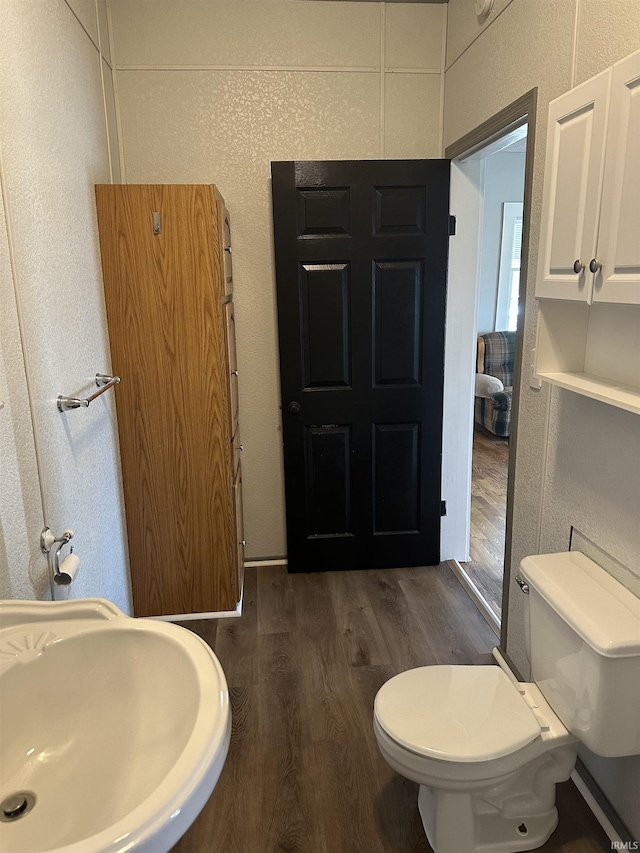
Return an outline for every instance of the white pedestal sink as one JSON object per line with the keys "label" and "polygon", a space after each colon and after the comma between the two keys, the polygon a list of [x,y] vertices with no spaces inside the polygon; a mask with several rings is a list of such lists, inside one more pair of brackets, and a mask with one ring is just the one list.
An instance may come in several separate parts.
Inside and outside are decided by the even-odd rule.
{"label": "white pedestal sink", "polygon": [[61,602],[0,602],[0,851],[8,853],[166,853],[188,828],[207,801],[220,775],[229,747],[231,718],[226,680],[218,659],[199,637],[184,629],[160,621],[128,618],[112,603],[98,598]]}

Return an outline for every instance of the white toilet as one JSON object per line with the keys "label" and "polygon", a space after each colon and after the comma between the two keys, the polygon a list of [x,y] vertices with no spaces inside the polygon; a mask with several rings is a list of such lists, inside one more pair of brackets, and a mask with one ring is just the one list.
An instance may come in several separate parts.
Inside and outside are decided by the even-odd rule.
{"label": "white toilet", "polygon": [[577,551],[528,557],[522,561],[519,581],[526,595],[527,649],[534,683],[521,683],[497,666],[426,666],[393,676],[377,693],[374,709],[374,729],[383,758],[400,774],[420,784],[418,804],[426,834],[435,853],[508,853],[535,849],[546,841],[557,825],[555,785],[571,776],[580,742],[599,755],[608,757],[640,754],[640,600],[595,563]]}

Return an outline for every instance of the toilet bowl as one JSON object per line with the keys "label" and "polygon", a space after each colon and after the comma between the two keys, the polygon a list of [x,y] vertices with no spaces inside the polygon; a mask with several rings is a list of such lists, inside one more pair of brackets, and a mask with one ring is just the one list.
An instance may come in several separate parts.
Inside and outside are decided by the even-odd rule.
{"label": "toilet bowl", "polygon": [[426,835],[435,853],[511,853],[536,849],[547,840],[559,822],[555,802],[555,785],[570,778],[580,742],[600,756],[640,755],[640,716],[636,702],[619,702],[633,684],[640,688],[640,600],[580,552],[530,556],[521,562],[522,578],[517,578],[525,598],[526,641],[533,683],[519,683],[506,666],[425,666],[395,675],[379,689],[374,706],[374,730],[381,753],[395,771],[419,784],[418,805]]}
{"label": "toilet bowl", "polygon": [[534,684],[516,684],[498,666],[427,666],[403,672],[388,681],[375,696],[374,728],[381,754],[398,773],[420,784],[418,805],[427,837],[436,853],[471,853],[477,851],[526,851],[544,843],[556,827],[555,783],[566,780],[573,770],[579,741],[565,728]]}

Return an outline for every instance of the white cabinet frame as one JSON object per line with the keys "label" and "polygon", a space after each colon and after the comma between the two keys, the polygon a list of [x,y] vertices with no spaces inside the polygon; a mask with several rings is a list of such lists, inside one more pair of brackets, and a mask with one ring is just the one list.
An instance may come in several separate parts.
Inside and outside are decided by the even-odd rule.
{"label": "white cabinet frame", "polygon": [[640,415],[640,50],[550,104],[539,266],[536,295],[540,300],[536,354],[536,374],[541,380]]}

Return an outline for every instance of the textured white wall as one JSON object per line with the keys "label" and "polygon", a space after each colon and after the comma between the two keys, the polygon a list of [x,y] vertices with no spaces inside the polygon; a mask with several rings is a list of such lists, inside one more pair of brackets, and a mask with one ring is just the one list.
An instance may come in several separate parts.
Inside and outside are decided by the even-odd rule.
{"label": "textured white wall", "polygon": [[271,160],[440,157],[441,121],[441,92],[445,7],[437,5],[324,2],[219,0],[209,2],[113,0],[110,4],[125,180],[129,182],[214,182],[220,187],[231,213],[234,247],[234,282],[238,338],[245,522],[248,558],[278,556],[286,553],[279,399],[278,354],[272,242],[270,167]]}
{"label": "textured white wall", "polygon": [[[535,86],[538,90],[528,294],[526,304],[523,371],[515,474],[512,572],[525,555],[542,551],[568,550],[571,525],[640,577],[640,418],[545,385],[539,393],[528,387],[528,373],[535,343],[537,305],[534,296],[540,228],[548,102],[636,49],[640,41],[640,6],[631,0],[512,0],[496,3],[496,12],[480,27],[469,0],[451,0],[449,7],[447,69],[445,76],[445,146],[462,136]],[[582,756],[632,832],[640,836],[640,760],[606,761],[586,754]],[[509,591],[507,651],[525,675],[528,670],[524,646],[523,597],[514,583]]]}
{"label": "textured white wall", "polygon": [[[110,369],[95,212],[94,184],[111,180],[105,99],[102,78],[109,65],[100,58],[100,38],[106,44],[104,2],[74,0],[73,7],[62,0],[41,0],[37,3],[3,0],[0,15],[0,89],[3,95],[0,129],[2,141],[2,171],[8,230],[12,238],[13,273],[30,387],[35,439],[39,451],[41,483],[46,522],[57,534],[70,526],[76,533],[74,544],[82,562],[79,577],[67,593],[71,596],[103,595],[127,610],[130,602],[113,391],[88,408],[60,415],[55,405],[57,394],[82,395],[91,392],[93,375]],[[12,568],[10,594],[46,595],[41,562],[29,586],[15,584]],[[26,422],[24,392],[15,399],[19,416]],[[33,554],[33,525],[29,526],[26,552]],[[17,439],[11,452],[20,457],[25,438]],[[13,339],[17,336],[15,311],[8,319]],[[11,541],[14,532],[4,529],[4,541]]]}
{"label": "textured white wall", "polygon": [[43,523],[39,484],[24,365],[18,322],[2,193],[0,189],[0,449],[0,599],[41,599],[49,596],[49,582],[38,542]]}
{"label": "textured white wall", "polygon": [[483,202],[478,319],[478,334],[495,330],[495,321],[502,234],[503,202],[523,202],[525,153],[498,152],[486,158],[485,165]]}

